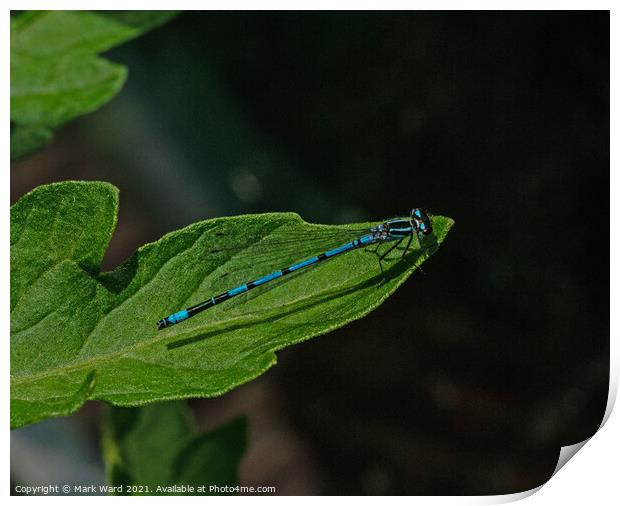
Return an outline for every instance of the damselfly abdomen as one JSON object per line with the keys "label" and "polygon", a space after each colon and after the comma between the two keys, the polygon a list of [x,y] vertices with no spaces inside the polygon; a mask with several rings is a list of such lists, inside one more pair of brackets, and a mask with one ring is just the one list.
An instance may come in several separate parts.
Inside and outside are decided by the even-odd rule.
{"label": "damselfly abdomen", "polygon": [[392,243],[390,248],[378,256],[381,273],[384,274],[383,267],[383,262],[387,255],[406,240],[406,244],[402,256],[403,258],[410,247],[414,234],[418,237],[430,235],[432,231],[432,221],[429,213],[419,208],[414,208],[408,218],[393,218],[371,228],[363,235],[346,243],[312,257],[271,273],[252,281],[247,282],[195,305],[172,314],[158,321],[157,326],[160,330],[183,321],[207,309],[253,289],[293,273],[330,259],[347,252],[373,245]]}

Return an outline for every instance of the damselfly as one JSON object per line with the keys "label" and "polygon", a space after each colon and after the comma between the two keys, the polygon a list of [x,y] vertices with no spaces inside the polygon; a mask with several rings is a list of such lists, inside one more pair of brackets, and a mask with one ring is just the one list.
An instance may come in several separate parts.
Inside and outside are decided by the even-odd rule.
{"label": "damselfly", "polygon": [[[367,233],[340,246],[266,275],[253,281],[249,281],[221,294],[212,297],[201,303],[174,313],[158,321],[157,326],[160,330],[183,321],[205,310],[259,286],[264,285],[289,274],[309,267],[347,252],[374,245],[378,247],[374,250],[378,255],[381,272],[384,276],[383,263],[386,256],[406,240],[406,245],[401,257],[404,257],[410,246],[415,233],[421,245],[420,237],[432,234],[432,222],[429,213],[420,208],[414,208],[408,218],[396,218],[386,221],[367,230]],[[379,246],[386,243],[392,243],[385,252],[378,254]]]}

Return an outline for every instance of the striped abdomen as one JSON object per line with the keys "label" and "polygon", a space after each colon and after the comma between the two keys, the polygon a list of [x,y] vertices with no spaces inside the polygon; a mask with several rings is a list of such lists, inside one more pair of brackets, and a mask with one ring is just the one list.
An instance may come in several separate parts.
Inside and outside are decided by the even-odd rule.
{"label": "striped abdomen", "polygon": [[248,282],[230,290],[213,297],[201,303],[178,312],[158,321],[157,326],[159,330],[181,322],[200,312],[250,290],[291,273],[357,248],[366,246],[378,240],[375,234],[368,234],[355,240],[311,258],[297,263],[284,269],[275,271],[267,275],[253,281]]}

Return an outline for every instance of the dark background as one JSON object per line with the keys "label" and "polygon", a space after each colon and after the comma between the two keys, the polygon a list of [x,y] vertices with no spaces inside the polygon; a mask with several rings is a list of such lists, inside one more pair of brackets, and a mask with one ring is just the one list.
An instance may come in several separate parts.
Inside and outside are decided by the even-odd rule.
{"label": "dark background", "polygon": [[[602,420],[607,398],[609,352],[609,13],[513,13],[185,12],[169,24],[106,55],[130,68],[128,81],[120,95],[102,109],[62,128],[48,149],[12,167],[12,201],[39,184],[66,179],[109,180],[121,189],[120,220],[104,265],[111,270],[140,245],[197,220],[249,212],[297,211],[308,221],[334,223],[383,219],[422,206],[457,220],[440,251],[390,299],[364,320],[279,353],[279,364],[259,379],[218,399],[192,401],[200,426],[213,427],[241,412],[250,416],[250,447],[242,468],[242,485],[274,485],[281,494],[496,494],[522,491],[543,484],[554,471],[560,448],[592,436]],[[12,432],[13,480],[32,480],[33,468],[48,480],[58,479],[59,461],[65,466],[65,480],[102,476],[97,454],[98,405],[90,402],[79,414]],[[51,441],[70,440],[55,451]]]}

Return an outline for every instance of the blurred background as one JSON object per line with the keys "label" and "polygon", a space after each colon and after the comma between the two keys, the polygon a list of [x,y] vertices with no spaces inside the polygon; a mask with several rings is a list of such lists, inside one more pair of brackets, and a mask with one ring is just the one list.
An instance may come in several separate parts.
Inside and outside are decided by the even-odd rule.
{"label": "blurred background", "polygon": [[[454,218],[457,223],[437,254],[382,306],[363,320],[279,353],[278,364],[258,379],[222,397],[190,402],[200,428],[214,427],[242,413],[249,417],[250,443],[241,471],[241,485],[273,485],[279,494],[500,494],[524,491],[546,482],[555,468],[560,448],[592,436],[601,422],[607,399],[609,360],[609,13],[265,12],[191,12],[105,55],[129,67],[129,78],[120,95],[98,111],[64,126],[47,149],[11,166],[11,202],[38,185],[68,179],[110,181],[122,190],[119,222],[103,266],[113,270],[139,246],[195,221],[225,215],[272,211],[296,211],[310,222],[343,223],[406,215],[414,205]],[[42,422],[11,433],[12,483],[104,483],[98,428],[100,404],[90,402],[74,416]]]}

